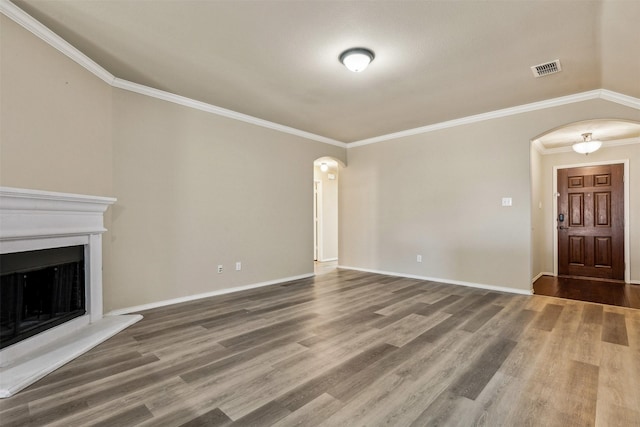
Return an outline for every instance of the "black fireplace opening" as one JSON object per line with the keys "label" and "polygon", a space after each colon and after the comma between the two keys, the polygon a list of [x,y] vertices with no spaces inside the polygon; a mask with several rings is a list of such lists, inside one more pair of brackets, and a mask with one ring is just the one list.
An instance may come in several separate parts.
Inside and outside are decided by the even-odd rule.
{"label": "black fireplace opening", "polygon": [[4,348],[46,330],[85,314],[85,276],[84,245],[5,254],[0,255],[0,348]]}

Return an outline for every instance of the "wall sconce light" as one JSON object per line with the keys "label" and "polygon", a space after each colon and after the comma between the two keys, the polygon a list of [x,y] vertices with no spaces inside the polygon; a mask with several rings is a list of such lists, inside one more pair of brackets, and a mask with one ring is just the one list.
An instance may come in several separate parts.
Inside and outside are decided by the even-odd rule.
{"label": "wall sconce light", "polygon": [[327,163],[322,162],[320,166],[320,170],[323,172],[327,172],[329,168],[327,164]]}

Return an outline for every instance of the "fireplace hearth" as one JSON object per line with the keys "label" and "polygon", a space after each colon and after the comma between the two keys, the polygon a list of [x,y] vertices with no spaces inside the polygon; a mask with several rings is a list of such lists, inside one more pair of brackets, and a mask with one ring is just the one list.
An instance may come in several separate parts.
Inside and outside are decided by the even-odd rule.
{"label": "fireplace hearth", "polygon": [[0,187],[0,399],[10,396],[141,319],[139,315],[103,316],[102,297],[102,235],[106,230],[103,224],[103,214],[116,200],[111,198]]}

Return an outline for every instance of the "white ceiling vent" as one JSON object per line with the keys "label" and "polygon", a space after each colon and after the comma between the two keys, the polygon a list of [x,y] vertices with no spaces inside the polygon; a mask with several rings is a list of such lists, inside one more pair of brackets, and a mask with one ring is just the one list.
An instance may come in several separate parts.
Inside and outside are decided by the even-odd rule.
{"label": "white ceiling vent", "polygon": [[559,72],[562,70],[561,65],[559,59],[550,62],[530,67],[535,77],[540,77]]}

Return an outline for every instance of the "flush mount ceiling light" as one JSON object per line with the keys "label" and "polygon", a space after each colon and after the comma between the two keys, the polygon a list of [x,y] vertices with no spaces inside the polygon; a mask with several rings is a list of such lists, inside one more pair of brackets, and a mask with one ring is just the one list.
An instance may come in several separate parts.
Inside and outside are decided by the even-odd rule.
{"label": "flush mount ceiling light", "polygon": [[370,50],[365,48],[352,48],[343,52],[339,57],[340,62],[349,70],[355,72],[361,72],[366,69],[369,64],[375,57],[374,53]]}
{"label": "flush mount ceiling light", "polygon": [[587,155],[598,150],[602,146],[602,142],[598,140],[591,140],[592,134],[590,133],[582,133],[583,141],[576,143],[572,145],[573,150],[578,153]]}

